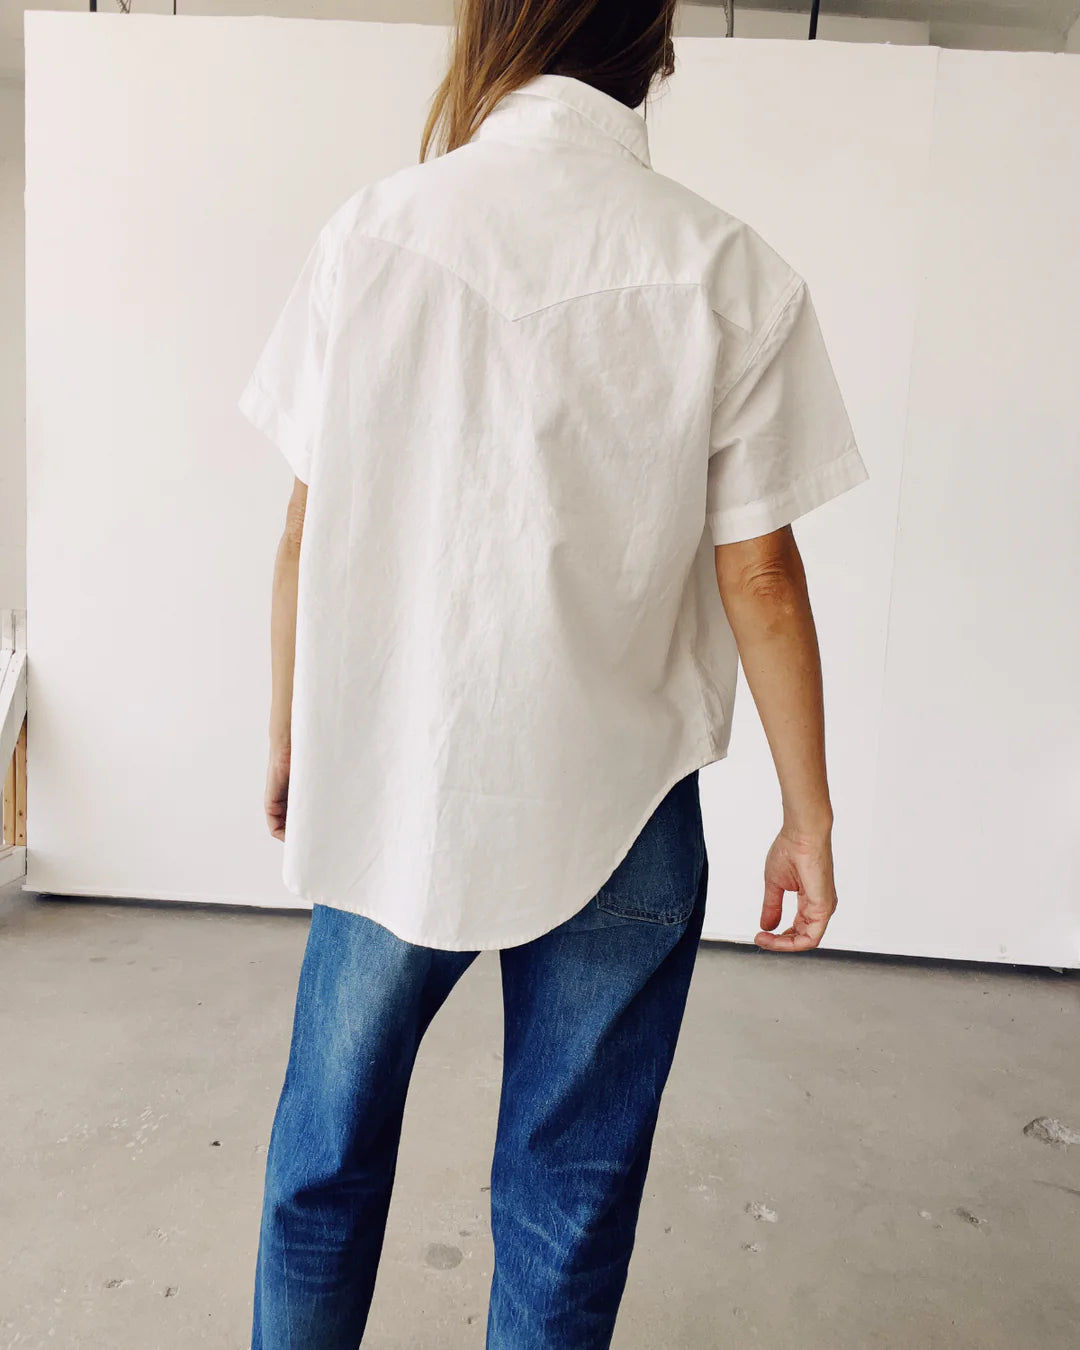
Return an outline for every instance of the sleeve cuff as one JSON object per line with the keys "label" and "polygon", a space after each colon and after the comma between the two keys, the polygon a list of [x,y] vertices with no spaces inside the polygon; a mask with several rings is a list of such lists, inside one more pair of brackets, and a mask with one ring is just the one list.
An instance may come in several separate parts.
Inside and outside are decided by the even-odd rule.
{"label": "sleeve cuff", "polygon": [[305,483],[309,481],[310,464],[304,437],[297,427],[270,397],[256,379],[252,377],[245,387],[236,405],[244,417],[276,446],[286,459],[295,476]]}
{"label": "sleeve cuff", "polygon": [[755,502],[707,514],[706,522],[714,544],[719,545],[757,537],[780,528],[869,478],[868,472],[856,445],[852,442],[841,455],[789,484],[785,489]]}

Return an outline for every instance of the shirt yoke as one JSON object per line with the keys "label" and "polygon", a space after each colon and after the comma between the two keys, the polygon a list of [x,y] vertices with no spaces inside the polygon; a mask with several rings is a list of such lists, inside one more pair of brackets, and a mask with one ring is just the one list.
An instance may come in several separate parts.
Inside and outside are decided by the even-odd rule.
{"label": "shirt yoke", "polygon": [[[423,164],[410,165],[357,190],[333,214],[322,230],[327,251],[335,257],[367,236],[404,248],[453,273],[506,319],[516,320],[551,306],[601,292],[634,287],[701,287],[721,327],[732,363],[751,349],[801,280],[787,262],[748,224],[662,173],[588,148],[511,144],[491,140],[467,145]],[[363,246],[348,251],[362,268]],[[339,283],[349,285],[348,267]]]}

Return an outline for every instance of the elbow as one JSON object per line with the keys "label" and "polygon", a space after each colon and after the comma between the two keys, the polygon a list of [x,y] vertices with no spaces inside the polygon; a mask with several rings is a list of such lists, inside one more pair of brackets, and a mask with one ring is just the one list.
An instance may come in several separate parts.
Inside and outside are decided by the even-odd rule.
{"label": "elbow", "polygon": [[782,612],[794,611],[802,590],[799,578],[789,566],[778,561],[748,571],[739,581],[734,593],[754,605]]}
{"label": "elbow", "polygon": [[735,543],[717,546],[715,560],[718,587],[725,602],[743,602],[765,608],[784,610],[797,606],[805,587],[805,576],[799,551],[790,527],[786,526],[766,535]]}

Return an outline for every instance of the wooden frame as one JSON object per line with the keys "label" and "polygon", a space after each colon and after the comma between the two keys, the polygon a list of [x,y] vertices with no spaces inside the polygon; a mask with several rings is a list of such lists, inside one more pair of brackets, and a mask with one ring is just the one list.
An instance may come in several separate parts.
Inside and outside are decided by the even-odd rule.
{"label": "wooden frame", "polygon": [[3,831],[0,840],[0,887],[11,883],[26,875],[26,756],[27,736],[25,611],[0,611],[0,764],[3,768]]}

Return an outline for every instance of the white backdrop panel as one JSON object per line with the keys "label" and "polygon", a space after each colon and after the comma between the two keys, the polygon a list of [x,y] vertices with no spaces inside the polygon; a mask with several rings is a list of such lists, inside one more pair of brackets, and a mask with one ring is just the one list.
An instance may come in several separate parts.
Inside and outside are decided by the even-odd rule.
{"label": "white backdrop panel", "polygon": [[[442,28],[291,20],[28,13],[28,585],[31,729],[29,886],[42,891],[275,904],[296,903],[279,881],[280,846],[266,834],[261,811],[269,685],[269,572],[290,480],[284,461],[237,414],[236,394],[320,223],[357,185],[414,160],[426,102],[445,56]],[[748,220],[808,277],[872,481],[797,524],[823,644],[841,906],[830,935],[834,946],[996,958],[977,937],[978,915],[991,903],[1016,942],[1032,925],[996,890],[953,897],[967,919],[960,950],[944,945],[930,905],[898,935],[894,893],[878,866],[883,815],[873,805],[912,790],[877,777],[879,709],[895,688],[885,671],[886,633],[913,333],[927,238],[945,201],[926,190],[938,49],[801,42],[681,39],[679,76],[649,117],[655,164]],[[762,857],[778,821],[778,793],[750,694],[741,687],[730,759],[701,775],[713,872],[707,935],[746,938],[757,929]],[[977,124],[1005,82],[1041,81],[1009,56],[1003,69],[969,92],[972,148],[983,145]],[[942,255],[933,283],[963,312],[972,278]],[[969,368],[933,396],[964,403],[977,374]],[[987,251],[1016,248],[986,220]],[[981,396],[1008,405],[1015,391],[995,384]],[[1009,705],[1013,735],[1028,747],[1017,704]],[[1053,335],[1036,322],[1027,340],[1049,346]],[[931,701],[936,677],[922,668],[922,700]],[[913,777],[913,764],[894,753],[895,773]],[[976,449],[963,439],[953,449],[969,463]],[[919,639],[918,602],[906,630]]]}
{"label": "white backdrop panel", "polygon": [[887,934],[870,935],[892,951],[937,954],[1053,965],[1080,965],[1080,176],[1080,56],[944,51],[938,88],[929,211],[935,227],[926,235],[896,556],[870,886],[874,907],[893,917]]}
{"label": "white backdrop panel", "polygon": [[358,184],[415,159],[426,98],[437,79],[447,37],[441,28],[253,18],[226,19],[40,12],[27,15],[28,557],[28,654],[32,768],[28,773],[28,887],[50,892],[295,906],[280,879],[281,848],[261,819],[269,696],[270,571],[292,479],[284,458],[239,415],[235,400],[319,226]]}
{"label": "white backdrop panel", "polygon": [[[820,638],[827,717],[827,755],[836,819],[834,834],[838,891],[842,901],[829,932],[830,946],[859,947],[874,941],[885,925],[872,884],[870,846],[889,591],[910,369],[921,237],[926,228],[926,183],[938,49],[808,42],[687,39],[680,48],[680,74],[650,115],[657,165],[754,225],[807,279],[871,481],[795,523]],[[778,784],[761,724],[741,671],[729,759],[700,775],[711,870],[706,936],[750,941],[759,926],[764,858],[782,819]]]}

